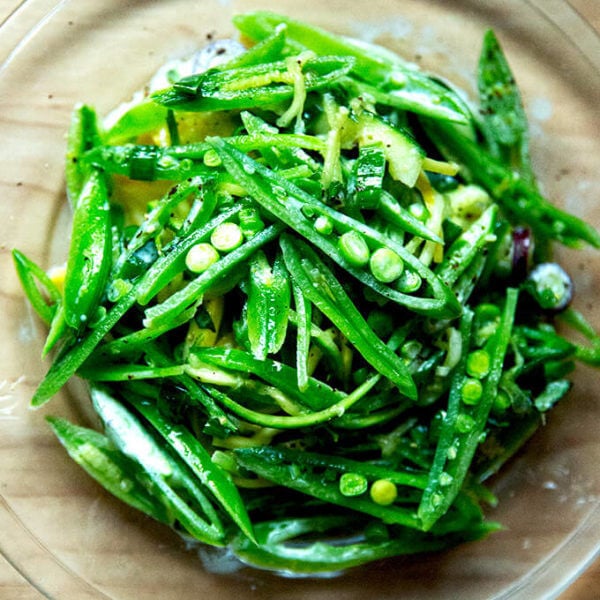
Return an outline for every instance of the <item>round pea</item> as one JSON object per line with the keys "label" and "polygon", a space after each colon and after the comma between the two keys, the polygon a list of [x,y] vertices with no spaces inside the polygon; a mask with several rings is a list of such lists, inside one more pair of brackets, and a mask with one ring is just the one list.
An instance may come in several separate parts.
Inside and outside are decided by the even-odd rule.
{"label": "round pea", "polygon": [[484,350],[475,350],[469,354],[467,358],[466,369],[469,376],[479,379],[485,377],[489,373],[490,367],[490,357],[488,352]]}
{"label": "round pea", "polygon": [[478,403],[482,395],[483,388],[481,382],[477,379],[471,378],[467,378],[463,384],[461,390],[461,397],[463,402],[468,405],[474,405]]}
{"label": "round pea", "polygon": [[370,491],[370,495],[373,501],[377,504],[384,506],[392,504],[396,499],[398,494],[396,485],[391,481],[384,479],[378,479],[372,485]]}
{"label": "round pea", "polygon": [[370,256],[370,251],[365,240],[359,232],[354,231],[350,231],[343,234],[339,240],[339,244],[340,252],[347,262],[356,267],[362,267],[368,264]]}
{"label": "round pea", "polygon": [[404,264],[400,256],[391,249],[382,247],[377,249],[371,256],[369,263],[371,272],[376,279],[383,283],[389,283],[399,278],[402,273],[404,268]]}
{"label": "round pea", "polygon": [[402,274],[401,274],[396,283],[396,286],[399,291],[403,293],[411,293],[417,291],[420,287],[422,283],[422,279],[416,272],[408,270],[403,270]]}
{"label": "round pea", "polygon": [[244,242],[244,237],[241,228],[236,223],[228,222],[221,223],[216,227],[211,235],[211,244],[216,250],[224,252],[229,252],[240,246]]}
{"label": "round pea", "polygon": [[334,225],[330,218],[324,215],[319,215],[314,223],[315,230],[321,234],[326,236],[330,235],[333,231]]}
{"label": "round pea", "polygon": [[340,492],[345,496],[356,496],[360,495],[366,491],[368,487],[368,481],[362,474],[349,472],[347,473],[343,473],[340,479],[339,486]]}
{"label": "round pea", "polygon": [[458,432],[463,433],[467,433],[471,431],[475,426],[475,422],[473,418],[469,415],[465,414],[461,414],[457,416],[456,423],[456,428]]}
{"label": "round pea", "polygon": [[216,249],[209,243],[200,243],[193,246],[187,253],[185,262],[188,269],[195,273],[201,273],[205,271],[213,264],[219,260],[219,255]]}

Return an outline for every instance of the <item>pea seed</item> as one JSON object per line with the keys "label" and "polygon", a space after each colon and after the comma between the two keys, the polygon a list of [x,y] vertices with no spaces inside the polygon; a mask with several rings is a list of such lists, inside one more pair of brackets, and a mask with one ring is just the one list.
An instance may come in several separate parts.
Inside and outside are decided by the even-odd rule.
{"label": "pea seed", "polygon": [[315,221],[314,226],[315,230],[323,235],[328,236],[333,232],[333,223],[328,217],[324,215],[320,215]]}
{"label": "pea seed", "polygon": [[461,391],[461,397],[463,402],[468,405],[476,405],[479,401],[482,395],[483,388],[481,382],[477,379],[472,378],[468,378],[463,384]]}
{"label": "pea seed", "polygon": [[384,506],[392,504],[397,499],[397,487],[393,482],[383,479],[379,479],[372,484],[370,491],[370,495],[373,501],[377,504]]}
{"label": "pea seed", "polygon": [[340,238],[339,243],[340,252],[345,259],[353,266],[358,267],[362,267],[368,264],[370,256],[370,252],[365,240],[361,234],[355,231],[345,232]]}
{"label": "pea seed", "polygon": [[368,481],[362,474],[348,472],[341,475],[339,486],[340,492],[345,496],[357,496],[362,494],[368,489]]}
{"label": "pea seed", "polygon": [[483,350],[476,350],[471,352],[467,358],[466,370],[469,376],[479,379],[484,378],[489,373],[490,365],[490,357],[487,351]]}
{"label": "pea seed", "polygon": [[412,271],[408,270],[404,270],[401,275],[396,282],[396,286],[399,291],[403,293],[411,293],[417,291],[420,287],[422,283],[421,277],[416,273]]}
{"label": "pea seed", "polygon": [[229,252],[240,246],[244,240],[243,234],[241,229],[237,224],[230,222],[226,222],[218,225],[214,230],[211,236],[211,245],[218,251]]}
{"label": "pea seed", "polygon": [[383,283],[390,283],[400,277],[404,269],[404,264],[400,256],[390,249],[381,247],[377,249],[372,255],[369,262],[371,272],[376,279]]}
{"label": "pea seed", "polygon": [[191,247],[186,256],[186,265],[189,270],[195,273],[201,273],[205,271],[213,264],[219,260],[219,255],[216,249],[211,244],[205,243],[199,243]]}

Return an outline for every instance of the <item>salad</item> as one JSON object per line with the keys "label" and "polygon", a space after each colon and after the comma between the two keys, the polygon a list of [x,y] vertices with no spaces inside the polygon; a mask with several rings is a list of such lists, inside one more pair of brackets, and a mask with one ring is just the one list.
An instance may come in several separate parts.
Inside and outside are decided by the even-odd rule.
{"label": "salad", "polygon": [[[439,550],[481,538],[502,527],[486,518],[484,508],[497,502],[485,483],[522,447],[572,386],[569,375],[577,361],[600,364],[600,337],[570,302],[574,291],[570,275],[552,259],[553,244],[600,247],[600,234],[590,225],[552,205],[540,192],[529,156],[527,120],[513,73],[492,30],[485,34],[477,72],[478,98],[472,101],[441,78],[423,72],[386,49],[342,37],[280,15],[259,11],[233,18],[244,43],[218,41],[188,59],[167,64],[141,93],[102,120],[91,105],[76,106],[68,135],[64,178],[74,216],[67,265],[47,272],[16,249],[12,256],[28,300],[49,329],[43,352],[54,360],[32,399],[34,408],[46,403],[75,375],[88,380],[92,404],[103,426],[97,431],[51,416],[47,420],[68,454],[107,490],[126,503],[199,543],[226,550],[247,565],[290,573],[334,572],[384,558]],[[586,341],[574,343],[562,334],[567,327]]]}

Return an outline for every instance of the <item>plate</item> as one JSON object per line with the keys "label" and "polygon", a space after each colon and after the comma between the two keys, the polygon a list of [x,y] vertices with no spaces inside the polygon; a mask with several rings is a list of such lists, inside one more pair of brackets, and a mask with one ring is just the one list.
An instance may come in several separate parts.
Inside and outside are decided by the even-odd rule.
{"label": "plate", "polygon": [[[598,374],[582,368],[575,375],[576,387],[526,449],[492,485],[501,502],[488,515],[506,525],[504,530],[481,542],[466,545],[443,554],[388,561],[329,579],[289,579],[228,564],[218,566],[232,573],[215,573],[204,567],[197,553],[171,532],[116,502],[69,460],[43,420],[46,414],[58,414],[89,425],[83,385],[73,382],[46,407],[32,412],[28,400],[47,367],[39,359],[44,332],[21,295],[9,253],[16,246],[45,267],[64,261],[68,239],[69,210],[64,199],[62,170],[65,132],[74,102],[90,102],[103,114],[141,87],[159,66],[170,59],[188,54],[212,38],[232,35],[230,18],[233,13],[259,8],[277,10],[339,32],[386,45],[422,67],[439,73],[473,93],[473,75],[484,30],[492,26],[502,41],[521,87],[531,123],[533,156],[544,192],[558,204],[599,226],[600,146],[597,100],[600,95],[600,42],[566,3],[522,0],[455,1],[409,0],[250,1],[204,0],[66,2],[26,1],[0,30],[0,133],[4,150],[0,168],[0,313],[3,318],[0,353],[0,549],[7,560],[44,596],[66,598],[179,598],[217,597],[226,600],[242,596],[257,599],[279,597],[314,600],[363,598],[366,587],[374,598],[532,598],[557,596],[583,571],[600,549],[600,464]],[[576,277],[576,304],[600,327],[600,304],[594,300],[600,281],[600,259],[593,251],[559,251],[559,257]]]}

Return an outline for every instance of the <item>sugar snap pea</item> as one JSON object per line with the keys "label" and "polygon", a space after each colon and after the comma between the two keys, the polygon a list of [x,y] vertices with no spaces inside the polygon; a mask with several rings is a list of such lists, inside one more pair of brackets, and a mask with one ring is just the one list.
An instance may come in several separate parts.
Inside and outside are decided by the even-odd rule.
{"label": "sugar snap pea", "polygon": [[111,219],[107,188],[103,173],[91,171],[86,178],[76,202],[73,220],[74,227],[71,239],[64,286],[65,286],[64,300],[65,320],[72,328],[77,329],[93,315],[105,288],[112,261],[111,246]]}

